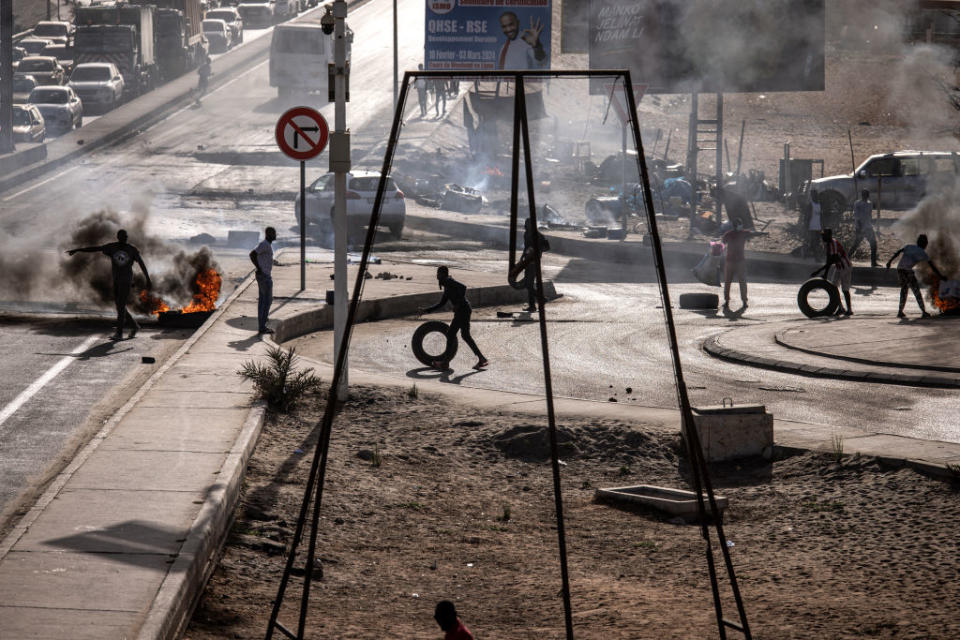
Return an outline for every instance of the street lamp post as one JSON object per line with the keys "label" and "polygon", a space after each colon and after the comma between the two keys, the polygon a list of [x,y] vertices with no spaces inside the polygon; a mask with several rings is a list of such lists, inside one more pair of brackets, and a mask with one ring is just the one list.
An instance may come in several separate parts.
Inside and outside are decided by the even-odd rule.
{"label": "street lamp post", "polygon": [[9,153],[14,151],[14,143],[12,127],[13,121],[13,73],[12,69],[13,37],[13,0],[0,0],[0,153]]}
{"label": "street lamp post", "polygon": [[[346,24],[347,6],[345,0],[336,0],[333,4],[334,27],[335,103],[335,130],[331,138],[330,170],[334,172],[335,197],[334,205],[334,353],[339,353],[345,334],[348,311],[347,272],[347,239],[348,229],[346,211],[346,177],[351,167],[350,152],[350,135],[346,128],[346,75],[347,71],[346,50]],[[347,368],[345,360],[337,395],[341,401],[347,398]]]}

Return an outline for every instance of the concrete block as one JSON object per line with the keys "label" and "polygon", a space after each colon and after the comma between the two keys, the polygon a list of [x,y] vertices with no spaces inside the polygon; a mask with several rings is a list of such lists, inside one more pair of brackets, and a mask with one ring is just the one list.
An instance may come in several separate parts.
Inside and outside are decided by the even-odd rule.
{"label": "concrete block", "polygon": [[705,459],[709,462],[729,460],[762,455],[765,448],[773,446],[773,415],[766,412],[764,405],[730,405],[728,406],[692,408],[694,420],[703,450]]}

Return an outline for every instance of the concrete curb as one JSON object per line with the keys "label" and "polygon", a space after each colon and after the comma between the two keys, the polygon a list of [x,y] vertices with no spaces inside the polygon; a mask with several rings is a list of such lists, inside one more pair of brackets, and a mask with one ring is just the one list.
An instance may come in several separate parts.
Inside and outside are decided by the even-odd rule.
{"label": "concrete curb", "polygon": [[195,521],[191,527],[174,563],[170,568],[158,591],[146,620],[138,634],[138,638],[144,640],[173,640],[179,637],[189,621],[195,605],[217,565],[219,552],[225,542],[239,497],[246,465],[252,455],[261,432],[266,411],[264,404],[252,408],[240,433],[218,475],[225,480],[214,485],[208,493]]}
{"label": "concrete curb", "polygon": [[703,349],[709,354],[720,359],[741,364],[811,377],[831,378],[849,381],[891,384],[906,386],[945,388],[960,388],[960,377],[951,377],[927,375],[912,375],[881,372],[858,371],[831,367],[796,363],[780,359],[753,355],[725,347],[720,344],[721,334],[706,339],[702,344]]}
{"label": "concrete curb", "polygon": [[[419,308],[434,304],[437,300],[437,292],[427,292],[380,299],[360,300],[356,322],[367,322],[390,318],[415,315]],[[314,331],[333,328],[333,306],[324,304],[314,308],[273,319],[274,342],[281,343]],[[470,287],[468,294],[472,307],[486,307],[527,301],[527,293],[525,289],[515,289],[508,285],[500,285],[485,287]],[[548,300],[557,297],[554,282],[544,281],[544,293]]]}

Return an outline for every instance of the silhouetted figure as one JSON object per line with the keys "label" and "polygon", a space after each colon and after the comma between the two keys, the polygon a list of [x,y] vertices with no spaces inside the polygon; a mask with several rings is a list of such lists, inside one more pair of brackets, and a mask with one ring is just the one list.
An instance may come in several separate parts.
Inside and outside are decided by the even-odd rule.
{"label": "silhouetted figure", "polygon": [[842,290],[847,308],[840,305],[837,310],[836,314],[852,315],[851,295],[850,290],[852,279],[852,264],[841,243],[836,239],[832,237],[832,229],[822,229],[821,236],[825,246],[826,264],[812,275],[822,271],[824,278],[829,280]]}
{"label": "silhouetted figure", "polygon": [[255,249],[250,252],[249,256],[255,267],[258,287],[258,334],[271,334],[275,332],[267,326],[273,295],[272,267],[273,263],[273,254],[272,243],[276,238],[276,230],[272,227],[266,227],[265,232],[265,238]]}
{"label": "silhouetted figure", "polygon": [[549,241],[534,227],[532,219],[528,217],[525,221],[523,259],[528,260],[524,273],[524,282],[528,295],[528,304],[524,311],[532,312],[537,310],[537,290],[536,283],[537,261],[542,253],[550,250]]}
{"label": "silhouetted figure", "polygon": [[916,244],[908,244],[897,251],[886,263],[886,268],[890,268],[892,262],[898,255],[903,254],[897,266],[898,277],[901,286],[899,307],[897,317],[902,318],[906,317],[904,311],[908,288],[913,290],[916,300],[922,312],[922,318],[929,318],[930,314],[926,312],[921,292],[913,269],[915,265],[921,262],[927,262],[934,273],[939,279],[944,280],[943,276],[934,264],[925,250],[928,244],[928,237],[924,234],[920,234],[917,239]]}
{"label": "silhouetted figure", "polygon": [[473,634],[467,629],[459,618],[454,603],[445,600],[438,603],[435,610],[434,618],[440,627],[445,633],[444,640],[474,640]]}
{"label": "silhouetted figure", "polygon": [[877,240],[876,233],[874,229],[872,216],[873,210],[873,204],[869,199],[869,190],[863,189],[861,192],[861,199],[854,203],[855,238],[851,247],[850,255],[853,255],[857,250],[862,240],[866,239],[869,243],[871,254],[871,267],[878,267],[877,252]]}
{"label": "silhouetted figure", "polygon": [[151,281],[146,267],[137,248],[127,242],[128,236],[126,230],[120,229],[117,233],[117,242],[109,243],[105,245],[72,249],[66,252],[71,256],[78,252],[87,252],[92,253],[101,252],[111,258],[113,285],[113,290],[117,312],[117,327],[112,339],[121,341],[125,323],[128,319],[132,327],[128,338],[134,338],[140,327],[136,321],[126,308],[130,295],[133,277],[133,263],[137,262],[146,279],[146,288],[151,289]]}
{"label": "silhouetted figure", "polygon": [[[414,84],[417,91],[420,110],[420,117],[425,118],[427,111],[427,99],[428,95],[427,90],[427,80],[423,77],[418,77]],[[423,64],[419,64],[418,69],[423,71]]]}
{"label": "silhouetted figure", "polygon": [[212,74],[211,60],[209,55],[205,55],[204,59],[198,68],[197,104],[199,104],[201,98],[208,90],[209,79]]}
{"label": "silhouetted figure", "polygon": [[743,221],[737,217],[734,221],[734,227],[723,234],[722,240],[725,245],[724,278],[724,298],[723,307],[729,310],[731,284],[735,278],[738,283],[742,305],[741,310],[745,310],[748,305],[746,271],[745,245],[751,236],[751,232],[743,229]]}
{"label": "silhouetted figure", "polygon": [[[434,96],[434,101],[435,117],[439,118],[441,115],[445,115],[446,111],[447,89],[447,84],[444,79],[436,78],[432,80],[432,85],[431,89]],[[441,102],[442,104],[442,113],[441,110]]]}
{"label": "silhouetted figure", "polygon": [[[482,354],[470,334],[470,320],[472,313],[472,309],[466,297],[466,286],[449,276],[448,266],[442,265],[437,268],[437,277],[440,287],[444,292],[440,301],[435,305],[420,310],[421,314],[435,311],[441,308],[449,301],[454,311],[454,317],[450,324],[447,335],[448,349],[451,342],[455,341],[458,330],[464,341],[479,359],[473,368],[480,369],[489,365],[488,361]],[[433,363],[434,368],[445,370],[449,367],[449,361],[443,360],[438,360]]]}

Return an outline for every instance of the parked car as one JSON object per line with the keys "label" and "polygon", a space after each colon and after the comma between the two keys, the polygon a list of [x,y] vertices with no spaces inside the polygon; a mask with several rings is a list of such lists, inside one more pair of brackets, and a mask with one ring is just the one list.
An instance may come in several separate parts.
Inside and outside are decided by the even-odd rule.
{"label": "parked car", "polygon": [[203,33],[209,45],[209,50],[214,53],[225,52],[232,46],[232,40],[231,31],[225,20],[213,19],[204,19],[202,23]]}
{"label": "parked car", "polygon": [[244,21],[245,25],[252,28],[265,28],[274,25],[274,15],[275,11],[273,2],[242,2],[237,8]]}
{"label": "parked car", "polygon": [[[346,196],[348,227],[352,229],[362,228],[368,223],[375,197],[380,174],[375,172],[357,170],[347,174],[347,192]],[[331,171],[313,182],[306,191],[306,202],[305,213],[308,224],[317,224],[324,233],[331,231],[334,205],[334,175]],[[384,196],[380,217],[380,225],[387,227],[395,238],[401,238],[405,220],[406,210],[404,193],[399,189],[392,178],[387,177]],[[295,201],[294,214],[295,218],[299,223],[300,213],[300,199],[299,194]]]}
{"label": "parked car", "polygon": [[13,103],[18,104],[27,102],[29,95],[38,84],[32,75],[27,74],[15,73],[13,80]]}
{"label": "parked car", "polygon": [[17,46],[18,46],[25,50],[27,56],[35,56],[40,55],[46,46],[54,42],[50,39],[34,37],[26,37],[17,42]]}
{"label": "parked car", "polygon": [[29,56],[22,59],[18,68],[18,73],[22,73],[32,75],[36,80],[39,85],[62,85],[65,80],[65,74],[63,68],[55,57],[49,56]]}
{"label": "parked car", "polygon": [[243,20],[238,10],[234,7],[229,7],[221,6],[220,8],[207,12],[206,19],[212,19],[223,20],[230,28],[234,44],[242,43],[244,39],[243,34]]}
{"label": "parked car", "polygon": [[83,109],[81,101],[73,89],[68,86],[42,86],[34,89],[28,99],[28,103],[36,105],[43,116],[48,133],[63,133],[82,126],[83,120]]}
{"label": "parked car", "polygon": [[56,58],[64,70],[65,77],[68,77],[72,69],[74,62],[74,53],[73,48],[62,44],[54,44],[46,46],[41,56],[50,56]]}
{"label": "parked car", "polygon": [[98,63],[81,63],[74,68],[68,84],[77,93],[88,113],[94,108],[104,111],[109,111],[121,103],[124,89],[124,82],[119,70],[113,63]]}
{"label": "parked car", "polygon": [[27,55],[26,50],[18,46],[13,46],[13,69],[15,72],[18,70],[19,62]]}
{"label": "parked car", "polygon": [[73,36],[75,31],[75,26],[69,22],[63,21],[42,21],[37,23],[32,32],[33,37],[46,38],[60,44],[68,45],[72,45]]}
{"label": "parked car", "polygon": [[42,115],[36,106],[31,104],[20,104],[18,105],[13,105],[13,134],[15,142],[43,142],[46,136],[46,132],[44,120]]}

